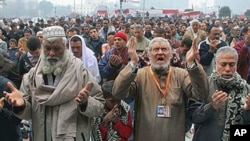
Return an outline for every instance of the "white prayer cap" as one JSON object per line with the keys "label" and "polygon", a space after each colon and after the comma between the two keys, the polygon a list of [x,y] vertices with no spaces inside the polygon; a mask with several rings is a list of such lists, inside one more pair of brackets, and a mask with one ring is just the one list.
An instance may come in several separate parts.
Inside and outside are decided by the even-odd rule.
{"label": "white prayer cap", "polygon": [[237,25],[238,26],[233,27],[233,29],[239,29],[241,28]]}
{"label": "white prayer cap", "polygon": [[51,27],[44,28],[43,31],[43,35],[44,39],[46,39],[56,37],[66,37],[66,35],[64,30],[65,29],[60,26],[49,26]]}
{"label": "white prayer cap", "polygon": [[206,15],[205,18],[210,18],[210,15]]}

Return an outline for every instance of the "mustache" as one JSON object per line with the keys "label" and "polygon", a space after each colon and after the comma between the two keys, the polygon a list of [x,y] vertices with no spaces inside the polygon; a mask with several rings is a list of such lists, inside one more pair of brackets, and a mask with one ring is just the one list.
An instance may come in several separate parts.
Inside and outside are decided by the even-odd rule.
{"label": "mustache", "polygon": [[50,62],[53,61],[51,62],[57,61],[61,60],[59,59],[61,58],[49,56],[45,58]]}

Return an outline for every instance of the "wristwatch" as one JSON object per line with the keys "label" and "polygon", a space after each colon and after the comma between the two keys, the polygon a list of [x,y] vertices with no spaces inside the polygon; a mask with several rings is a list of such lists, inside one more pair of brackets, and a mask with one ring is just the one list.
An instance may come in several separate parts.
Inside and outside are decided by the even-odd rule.
{"label": "wristwatch", "polygon": [[138,68],[138,64],[136,65],[135,66],[133,62],[130,62],[130,65],[132,70],[132,74],[136,74],[138,70],[139,66]]}
{"label": "wristwatch", "polygon": [[197,66],[196,62],[195,60],[191,66],[190,67],[187,63],[186,66],[187,69],[192,69]]}

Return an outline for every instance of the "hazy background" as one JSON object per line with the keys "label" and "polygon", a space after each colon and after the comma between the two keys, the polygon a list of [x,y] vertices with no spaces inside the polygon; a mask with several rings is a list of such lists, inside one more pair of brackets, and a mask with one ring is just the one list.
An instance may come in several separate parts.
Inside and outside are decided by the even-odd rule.
{"label": "hazy background", "polygon": [[[47,17],[56,16],[69,15],[73,13],[77,13],[83,15],[95,15],[97,10],[107,10],[111,15],[115,13],[113,12],[120,9],[120,0],[0,0],[0,17],[19,17],[23,16],[30,17]],[[250,2],[250,0],[189,0],[123,0],[122,9],[140,10],[145,9],[145,10],[150,9],[176,9],[180,10],[191,9],[198,11],[202,11],[203,13],[208,14],[214,12],[218,12],[218,8],[225,6],[229,6],[231,10],[232,14],[242,14],[248,9],[250,9],[250,4],[245,4]]]}

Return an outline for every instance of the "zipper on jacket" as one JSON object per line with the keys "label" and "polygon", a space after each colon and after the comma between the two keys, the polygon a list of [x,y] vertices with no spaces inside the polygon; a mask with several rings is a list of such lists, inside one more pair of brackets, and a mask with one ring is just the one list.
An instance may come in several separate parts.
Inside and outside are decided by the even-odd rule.
{"label": "zipper on jacket", "polygon": [[85,138],[84,134],[82,132],[81,134],[83,141],[86,141]]}

